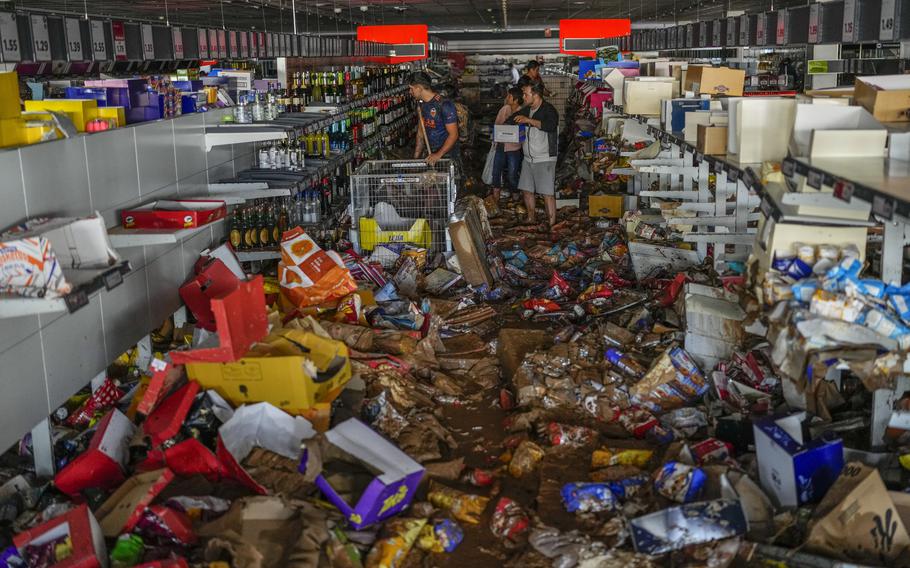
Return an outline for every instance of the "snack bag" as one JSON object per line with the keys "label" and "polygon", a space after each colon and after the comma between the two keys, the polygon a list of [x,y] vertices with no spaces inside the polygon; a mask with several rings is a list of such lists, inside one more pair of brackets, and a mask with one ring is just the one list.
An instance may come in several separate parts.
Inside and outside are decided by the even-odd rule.
{"label": "snack bag", "polygon": [[282,292],[293,305],[299,308],[316,305],[339,299],[357,290],[355,281],[337,253],[322,250],[299,226],[284,233],[281,245],[282,252],[278,270],[279,280]]}
{"label": "snack bag", "polygon": [[52,248],[50,241],[42,237],[17,239],[12,234],[0,238],[0,292],[29,297],[57,297],[67,294],[71,291],[71,285],[66,281],[62,269]]}

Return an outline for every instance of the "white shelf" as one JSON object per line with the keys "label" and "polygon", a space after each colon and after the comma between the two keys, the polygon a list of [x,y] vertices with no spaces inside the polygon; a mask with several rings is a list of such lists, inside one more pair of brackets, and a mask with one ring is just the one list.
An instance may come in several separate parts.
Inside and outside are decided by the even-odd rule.
{"label": "white shelf", "polygon": [[246,262],[281,259],[281,252],[277,250],[266,250],[264,251],[236,251],[235,253],[238,259],[242,262]]}
{"label": "white shelf", "polygon": [[288,130],[282,127],[253,124],[254,125],[238,125],[223,125],[207,128],[205,132],[205,144],[207,153],[214,147],[228,145],[287,139],[288,135]]}
{"label": "white shelf", "polygon": [[31,298],[2,294],[0,297],[0,319],[13,318],[32,315],[56,313],[62,313],[67,311],[65,300],[62,297],[50,299],[46,298]]}
{"label": "white shelf", "polygon": [[[285,197],[290,195],[290,189],[286,188],[244,189],[228,191],[222,191],[214,190],[210,185],[210,195],[202,196],[190,197],[190,199],[210,199],[214,197],[225,202],[226,205],[235,205],[244,203],[249,200],[277,197]],[[230,184],[233,185],[253,185],[251,184]],[[266,185],[264,184],[255,184],[258,185]]]}
{"label": "white shelf", "polygon": [[38,298],[23,297],[10,294],[0,294],[0,319],[14,318],[40,314],[65,313],[69,311],[75,311],[87,304],[89,295],[104,288],[112,289],[120,285],[123,281],[123,275],[131,271],[128,262],[122,262],[115,266],[96,269],[86,269],[64,270],[67,280],[72,287],[72,291],[65,296]]}
{"label": "white shelf", "polygon": [[224,222],[224,218],[212,223],[193,228],[175,230],[169,229],[127,229],[120,227],[109,230],[108,234],[112,245],[116,248],[129,248],[133,247],[172,244],[180,242],[212,227]]}

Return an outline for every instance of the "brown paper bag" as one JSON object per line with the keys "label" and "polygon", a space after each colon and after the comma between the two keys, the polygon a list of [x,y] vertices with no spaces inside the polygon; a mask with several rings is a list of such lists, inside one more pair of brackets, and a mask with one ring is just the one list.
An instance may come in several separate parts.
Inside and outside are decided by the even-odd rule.
{"label": "brown paper bag", "polygon": [[[808,549],[845,560],[860,562],[872,562],[891,566],[910,567],[910,537],[906,528],[910,519],[903,495],[888,492],[878,471],[859,462],[846,463],[840,476],[817,507],[806,545]],[[902,506],[896,505],[893,496],[897,496]]]}

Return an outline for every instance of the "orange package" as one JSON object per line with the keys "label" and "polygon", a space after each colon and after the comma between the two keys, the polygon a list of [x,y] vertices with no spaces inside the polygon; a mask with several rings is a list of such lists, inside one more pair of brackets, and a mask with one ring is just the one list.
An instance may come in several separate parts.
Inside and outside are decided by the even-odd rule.
{"label": "orange package", "polygon": [[355,281],[337,253],[321,249],[299,226],[283,234],[281,246],[281,258],[278,269],[278,275],[282,293],[290,303],[299,308],[316,305],[339,299],[357,290]]}

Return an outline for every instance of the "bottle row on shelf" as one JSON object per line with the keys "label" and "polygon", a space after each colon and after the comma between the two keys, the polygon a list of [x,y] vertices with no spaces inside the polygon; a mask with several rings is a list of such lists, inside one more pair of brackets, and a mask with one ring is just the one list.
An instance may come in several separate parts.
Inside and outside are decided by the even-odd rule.
{"label": "bottle row on shelf", "polygon": [[327,104],[342,104],[374,95],[404,84],[407,72],[399,68],[384,67],[380,68],[362,67],[355,66],[325,71],[306,71],[294,73],[290,78],[288,87],[278,94],[289,112],[300,112],[307,106],[314,103]]}

